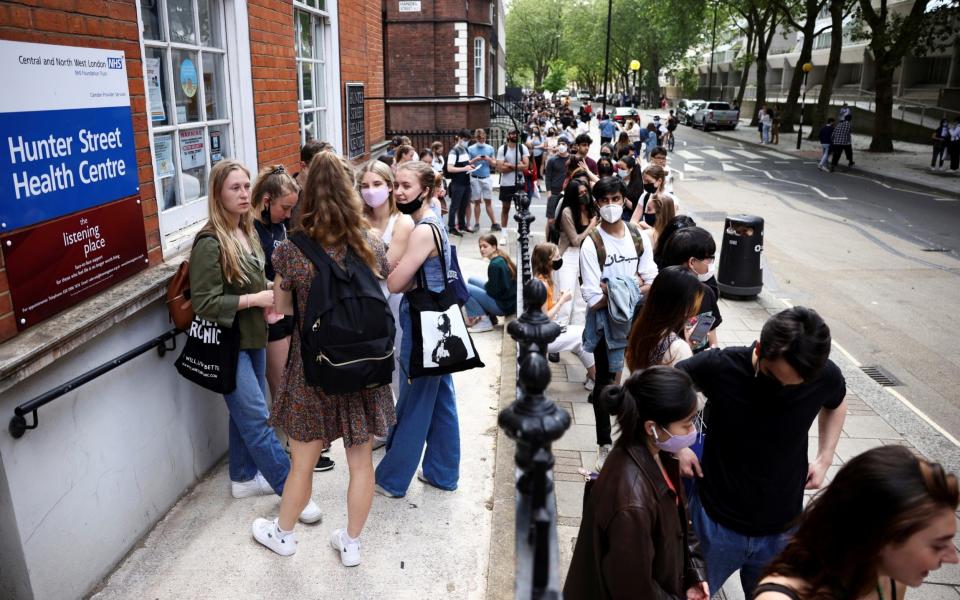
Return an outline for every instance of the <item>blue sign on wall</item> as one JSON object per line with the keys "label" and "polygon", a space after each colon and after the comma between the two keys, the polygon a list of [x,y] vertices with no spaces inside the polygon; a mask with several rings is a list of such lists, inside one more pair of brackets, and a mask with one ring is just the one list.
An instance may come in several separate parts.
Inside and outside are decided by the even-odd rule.
{"label": "blue sign on wall", "polygon": [[0,96],[0,234],[46,221],[136,194],[138,190],[138,173],[125,62],[121,51],[0,41],[0,65],[8,92]]}

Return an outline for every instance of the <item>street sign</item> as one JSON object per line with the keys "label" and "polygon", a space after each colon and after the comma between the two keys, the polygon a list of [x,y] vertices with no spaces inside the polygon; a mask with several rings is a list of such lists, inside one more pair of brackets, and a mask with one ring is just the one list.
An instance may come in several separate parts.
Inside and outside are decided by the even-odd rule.
{"label": "street sign", "polygon": [[366,153],[365,140],[365,124],[364,83],[359,83],[345,83],[346,100],[348,156],[353,159]]}
{"label": "street sign", "polygon": [[0,41],[0,70],[4,75],[5,94],[0,95],[0,234],[133,195],[138,192],[138,173],[124,55],[123,51],[5,41]]}
{"label": "street sign", "polygon": [[18,330],[23,330],[145,268],[148,262],[141,204],[137,195],[15,232],[0,238]]}

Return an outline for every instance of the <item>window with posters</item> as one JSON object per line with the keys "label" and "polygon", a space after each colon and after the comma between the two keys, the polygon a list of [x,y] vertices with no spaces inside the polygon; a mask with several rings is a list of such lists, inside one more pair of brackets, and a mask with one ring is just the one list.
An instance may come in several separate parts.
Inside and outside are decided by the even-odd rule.
{"label": "window with posters", "polygon": [[340,134],[336,115],[340,104],[339,68],[332,62],[336,55],[333,15],[337,14],[334,0],[294,0],[296,33],[295,48],[298,78],[298,109],[300,120],[301,144],[313,139],[330,142],[337,148],[340,143]]}
{"label": "window with posters", "polygon": [[228,78],[224,0],[138,0],[143,48],[143,64],[152,147],[156,195],[162,238],[174,235],[207,218],[206,198],[210,168],[220,160],[232,156],[230,88]]}

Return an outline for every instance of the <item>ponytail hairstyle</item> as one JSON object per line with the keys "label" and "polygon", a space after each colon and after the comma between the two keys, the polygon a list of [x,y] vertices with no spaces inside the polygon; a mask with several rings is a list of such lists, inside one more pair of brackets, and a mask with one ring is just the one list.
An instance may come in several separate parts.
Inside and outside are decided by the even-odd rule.
{"label": "ponytail hairstyle", "polygon": [[954,513],[960,503],[957,476],[946,472],[941,465],[917,456],[904,446],[888,445],[871,449],[851,459],[839,471],[829,486],[815,496],[799,518],[799,526],[783,551],[765,570],[765,574],[802,579],[809,588],[804,595],[805,600],[827,600],[863,597],[876,587],[882,550],[889,546],[902,544],[944,512]]}
{"label": "ponytail hairstyle", "polygon": [[251,193],[251,211],[254,217],[269,226],[269,207],[265,205],[267,200],[275,200],[292,193],[300,193],[300,186],[282,165],[266,166],[260,170]]}
{"label": "ponytail hairstyle", "polygon": [[665,193],[657,193],[653,195],[651,199],[654,203],[656,219],[654,230],[659,238],[663,231],[674,218],[676,215],[676,206],[672,197]]}
{"label": "ponytail hairstyle", "polygon": [[[389,191],[387,202],[389,206],[391,215],[398,212],[394,195],[394,190],[395,178],[392,170],[384,162],[377,160],[371,160],[364,164],[358,172],[357,181],[357,188],[359,192],[363,177],[367,173],[373,173],[382,179],[385,183]],[[365,215],[372,213],[372,209],[363,202],[363,210]]]}
{"label": "ponytail hairstyle", "polygon": [[345,244],[379,277],[379,264],[365,234],[371,227],[362,210],[363,203],[356,190],[353,169],[342,159],[332,152],[320,152],[311,161],[303,196],[302,214],[298,230],[303,232],[323,247],[333,247]]}
{"label": "ponytail hairstyle", "polygon": [[516,266],[508,254],[499,248],[497,237],[491,234],[480,236],[479,241],[483,241],[494,248],[494,255],[503,258],[507,265],[511,275],[511,279],[516,280],[517,272]]}
{"label": "ponytail hairstyle", "polygon": [[[201,231],[210,234],[217,239],[220,248],[222,273],[225,281],[232,284],[247,284],[251,281],[242,265],[250,260],[248,253],[234,235],[231,220],[222,204],[222,191],[227,179],[232,172],[240,170],[249,178],[250,172],[238,161],[227,158],[218,162],[211,170],[208,192],[208,221]],[[263,251],[259,241],[259,237],[253,224],[254,218],[250,209],[240,217],[239,228],[250,241],[254,259],[262,271],[265,261]]]}
{"label": "ponytail hairstyle", "polygon": [[551,278],[553,267],[553,256],[557,253],[558,249],[557,245],[549,242],[540,242],[534,248],[531,257],[531,265],[534,276],[538,276],[546,278]]}
{"label": "ponytail hairstyle", "polygon": [[616,416],[620,435],[616,443],[620,447],[640,446],[646,448],[650,433],[642,429],[645,421],[652,421],[665,428],[671,423],[684,420],[692,415],[697,407],[697,395],[691,378],[685,371],[667,366],[654,366],[640,371],[634,371],[621,386],[611,385],[604,388],[598,399],[608,411]]}

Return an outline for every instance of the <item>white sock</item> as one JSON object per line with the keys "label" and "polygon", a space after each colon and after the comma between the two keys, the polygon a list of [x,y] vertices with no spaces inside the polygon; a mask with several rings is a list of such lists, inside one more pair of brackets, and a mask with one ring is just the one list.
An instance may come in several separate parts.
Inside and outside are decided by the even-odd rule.
{"label": "white sock", "polygon": [[282,529],[279,525],[279,520],[275,519],[274,523],[275,527],[275,532],[278,538],[282,539],[293,533],[293,529],[286,531]]}
{"label": "white sock", "polygon": [[351,538],[345,528],[342,533],[342,539],[345,545],[348,544],[355,544],[359,543],[360,537],[355,538]]}

